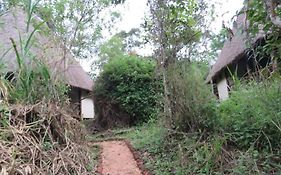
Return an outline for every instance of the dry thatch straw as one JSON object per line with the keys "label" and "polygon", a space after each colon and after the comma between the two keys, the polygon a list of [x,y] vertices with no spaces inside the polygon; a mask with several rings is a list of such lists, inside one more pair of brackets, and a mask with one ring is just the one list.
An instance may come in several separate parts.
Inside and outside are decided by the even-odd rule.
{"label": "dry thatch straw", "polygon": [[80,123],[55,104],[48,102],[41,102],[32,106],[12,105],[5,109],[0,110],[0,175],[13,174],[19,175],[40,174],[93,174],[93,164],[89,149],[83,139],[85,135]]}

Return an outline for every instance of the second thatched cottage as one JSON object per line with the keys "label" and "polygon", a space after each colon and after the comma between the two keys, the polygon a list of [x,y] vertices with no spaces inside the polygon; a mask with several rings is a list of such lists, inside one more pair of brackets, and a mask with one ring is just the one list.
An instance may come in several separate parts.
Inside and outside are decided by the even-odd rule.
{"label": "second thatched cottage", "polygon": [[245,78],[255,76],[259,70],[269,66],[271,62],[270,56],[265,54],[261,55],[256,54],[256,49],[260,46],[265,45],[265,35],[262,30],[252,41],[249,41],[246,30],[248,26],[244,13],[243,13],[238,16],[236,22],[237,26],[232,29],[234,36],[230,39],[225,42],[217,60],[215,64],[212,66],[207,78],[205,82],[213,84],[213,88],[214,92],[220,100],[224,100],[229,97],[229,93],[233,84],[233,77],[241,78]]}
{"label": "second thatched cottage", "polygon": [[[93,87],[93,81],[87,73],[83,69],[70,52],[62,43],[58,38],[53,35],[44,33],[46,31],[51,32],[47,25],[41,26],[47,30],[45,31],[41,30],[35,33],[30,50],[32,54],[48,65],[50,70],[53,75],[58,77],[70,86],[70,90],[69,95],[73,109],[80,114],[81,118],[94,118],[94,108],[93,101],[90,94],[91,94]],[[25,11],[22,8],[18,7],[5,12],[0,18],[0,44],[1,62],[7,65],[7,74],[13,74],[18,68],[15,51],[12,48],[11,39],[15,41],[16,45],[20,46],[23,40],[27,40],[34,30],[36,22],[41,22],[39,18],[35,16],[29,26],[27,28],[27,21],[28,17]],[[26,59],[25,62],[30,62],[30,59]]]}

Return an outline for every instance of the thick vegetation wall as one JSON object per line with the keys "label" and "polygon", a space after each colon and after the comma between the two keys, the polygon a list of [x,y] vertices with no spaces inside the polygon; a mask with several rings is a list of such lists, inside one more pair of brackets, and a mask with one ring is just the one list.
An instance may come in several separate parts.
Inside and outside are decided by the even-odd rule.
{"label": "thick vegetation wall", "polygon": [[108,127],[116,125],[131,125],[147,121],[155,115],[157,102],[160,93],[159,93],[157,88],[159,84],[155,77],[155,64],[153,61],[139,58],[135,56],[125,56],[123,57],[110,60],[104,67],[103,71],[95,83],[94,92],[94,96],[99,123],[101,123],[104,127]]}
{"label": "thick vegetation wall", "polygon": [[[208,174],[234,174],[241,175],[264,174],[281,174],[280,158],[281,120],[280,96],[281,92],[280,79],[276,78],[259,83],[255,82],[237,83],[234,88],[229,99],[221,103],[217,103],[211,108],[214,113],[205,113],[205,106],[203,104],[214,103],[211,101],[205,101],[199,106],[192,102],[193,105],[185,105],[189,108],[184,112],[178,111],[175,122],[176,129],[164,126],[160,123],[154,123],[142,126],[130,132],[125,136],[132,141],[135,148],[142,153],[142,157],[147,168],[154,174],[160,175],[165,174],[174,174],[178,175],[193,174],[203,175]],[[195,118],[197,120],[193,126],[205,126],[205,130],[196,130],[196,132],[189,130],[182,130],[180,126],[189,127],[183,124],[194,123]],[[194,116],[191,109],[197,109]],[[213,126],[210,131],[207,126]],[[193,98],[200,98],[189,94]],[[193,89],[190,93],[196,93]]]}

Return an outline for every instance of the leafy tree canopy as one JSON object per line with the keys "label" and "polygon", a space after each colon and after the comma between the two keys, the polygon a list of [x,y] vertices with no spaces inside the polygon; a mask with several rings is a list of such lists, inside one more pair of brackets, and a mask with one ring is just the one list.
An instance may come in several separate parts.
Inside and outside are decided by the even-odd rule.
{"label": "leafy tree canopy", "polygon": [[100,14],[104,9],[111,5],[114,5],[125,2],[123,0],[119,1],[111,0],[99,0],[95,1],[91,0],[46,0],[28,0],[28,2],[25,0],[4,0],[1,4],[1,9],[3,10],[8,9],[14,6],[23,6],[27,11],[29,8],[28,4],[32,5],[43,20],[45,20],[48,25],[56,35],[60,37],[64,43],[74,54],[80,58],[86,58],[92,56],[96,52],[99,44],[99,40],[102,36],[101,32],[103,27],[105,23],[112,24],[119,16],[115,12],[111,12],[111,16],[113,21],[104,21],[104,18]]}
{"label": "leafy tree canopy", "polygon": [[271,55],[272,59],[279,59],[281,56],[280,46],[281,40],[280,40],[281,18],[281,2],[277,0],[254,0],[256,1],[249,0],[245,0],[245,6],[244,11],[247,15],[247,19],[249,22],[249,26],[246,31],[250,34],[251,38],[255,38],[258,33],[262,30],[266,35],[266,44],[263,46],[262,51],[268,55]]}

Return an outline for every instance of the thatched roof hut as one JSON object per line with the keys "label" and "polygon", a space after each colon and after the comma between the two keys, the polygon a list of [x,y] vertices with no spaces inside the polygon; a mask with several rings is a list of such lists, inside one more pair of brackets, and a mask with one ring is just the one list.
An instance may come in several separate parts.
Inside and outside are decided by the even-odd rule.
{"label": "thatched roof hut", "polygon": [[[206,82],[211,82],[211,81],[216,79],[219,74],[225,70],[230,65],[234,63],[239,61],[241,59],[245,58],[246,51],[250,48],[246,32],[248,26],[244,12],[243,14],[238,15],[236,23],[238,23],[237,24],[236,28],[233,28],[234,37],[230,40],[227,40],[224,44],[220,54],[216,62],[212,67],[207,77]],[[256,43],[259,39],[263,38],[264,36],[263,32],[261,31],[252,42],[252,44]]]}
{"label": "thatched roof hut", "polygon": [[[59,75],[60,78],[65,80],[67,84],[71,85],[71,86],[87,90],[92,92],[93,85],[93,81],[87,73],[83,69],[80,65],[74,58],[72,54],[52,32],[45,23],[43,24],[35,34],[31,42],[30,54],[24,57],[24,61],[28,64],[31,63],[31,60],[34,56],[38,59],[49,65],[50,69],[54,75]],[[6,63],[7,67],[7,71],[11,72],[17,70],[18,65],[16,59],[15,51],[12,44],[11,39],[15,41],[17,48],[17,50],[21,51],[21,48],[26,42],[36,26],[42,22],[39,18],[35,16],[27,29],[27,21],[28,17],[24,10],[18,7],[8,11],[1,16],[0,17],[0,61]]]}

